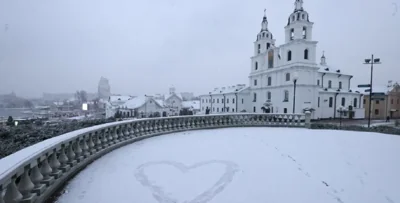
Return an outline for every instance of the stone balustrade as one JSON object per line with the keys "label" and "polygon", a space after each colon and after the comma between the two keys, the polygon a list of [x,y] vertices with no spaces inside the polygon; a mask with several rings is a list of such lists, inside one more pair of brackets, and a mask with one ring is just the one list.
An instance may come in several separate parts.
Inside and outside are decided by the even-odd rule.
{"label": "stone balustrade", "polygon": [[0,203],[22,203],[43,202],[56,192],[64,183],[83,168],[99,157],[117,148],[145,138],[170,133],[190,130],[235,127],[310,127],[310,112],[305,114],[227,114],[192,116],[187,116],[160,118],[130,120],[104,124],[83,129],[64,134],[44,141],[19,151],[0,160]]}

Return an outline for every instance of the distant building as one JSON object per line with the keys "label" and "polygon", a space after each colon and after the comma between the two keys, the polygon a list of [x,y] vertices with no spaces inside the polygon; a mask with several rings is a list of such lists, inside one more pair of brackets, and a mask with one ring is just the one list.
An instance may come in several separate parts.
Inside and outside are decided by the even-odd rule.
{"label": "distant building", "polygon": [[118,111],[122,117],[135,117],[137,118],[148,117],[156,115],[160,116],[166,113],[163,104],[159,101],[150,96],[140,96],[134,97],[123,96],[119,97],[113,97],[106,105],[106,118],[113,117]]}
{"label": "distant building", "polygon": [[107,79],[103,77],[101,77],[98,85],[98,97],[101,99],[106,99],[110,97],[111,96],[111,92],[109,83],[108,79]]}
{"label": "distant building", "polygon": [[243,112],[248,112],[249,110],[246,104],[250,102],[249,99],[249,88],[244,84],[239,84],[237,85],[219,88],[214,88],[214,90],[208,94],[200,95],[200,103],[201,113],[205,113],[207,108],[210,110],[210,113],[227,113],[232,112],[230,113]]}
{"label": "distant building", "polygon": [[[389,87],[385,86],[373,86],[372,90],[373,90],[372,102],[371,111],[371,119],[384,119],[388,116],[391,118],[400,118],[400,86],[397,82],[394,85]],[[365,95],[363,101],[365,109],[365,117],[368,118],[369,105],[369,101],[370,93],[365,91]]]}

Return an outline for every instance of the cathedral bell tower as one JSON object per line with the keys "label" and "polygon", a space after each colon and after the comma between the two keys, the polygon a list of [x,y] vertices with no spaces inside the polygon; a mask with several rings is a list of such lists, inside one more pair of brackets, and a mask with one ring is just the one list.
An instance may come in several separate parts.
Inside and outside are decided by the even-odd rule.
{"label": "cathedral bell tower", "polygon": [[275,39],[274,39],[272,34],[268,29],[268,21],[266,15],[266,8],[264,11],[264,15],[261,24],[261,31],[257,34],[257,38],[255,42],[254,43],[254,56],[256,56],[262,53],[264,53],[269,49],[275,44]]}
{"label": "cathedral bell tower", "polygon": [[285,28],[285,43],[288,43],[293,40],[300,39],[306,40],[308,41],[312,41],[312,28],[314,23],[309,21],[309,14],[304,10],[303,5],[303,0],[295,0],[294,6],[295,8],[293,12],[289,16],[287,25]]}

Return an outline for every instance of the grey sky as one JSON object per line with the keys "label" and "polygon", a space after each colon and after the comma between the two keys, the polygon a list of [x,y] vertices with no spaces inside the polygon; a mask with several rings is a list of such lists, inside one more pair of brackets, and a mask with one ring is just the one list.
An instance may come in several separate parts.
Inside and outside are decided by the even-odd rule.
{"label": "grey sky", "polygon": [[[253,53],[253,43],[259,30],[264,8],[266,8],[269,25],[269,29],[277,40],[277,46],[284,42],[284,29],[289,15],[293,10],[294,0],[255,0],[251,1],[233,0],[204,0],[198,1],[176,0],[151,0],[147,1],[113,0],[0,0],[0,94],[16,91],[17,95],[32,97],[39,96],[44,92],[73,92],[79,89],[96,92],[99,79],[103,76],[109,79],[113,93],[130,94],[135,95],[167,92],[170,85],[174,85],[178,91],[192,91],[196,93],[206,93],[215,87],[244,83],[248,84],[248,75],[250,68],[250,58]],[[318,41],[318,54],[325,50],[328,64],[354,76],[352,83],[368,83],[369,68],[361,63],[373,53],[382,59],[383,64],[375,67],[375,84],[386,84],[389,79],[400,82],[400,51],[400,12],[393,16],[394,2],[400,7],[400,0],[304,0],[304,9],[310,13],[310,20],[314,22],[313,39]]]}

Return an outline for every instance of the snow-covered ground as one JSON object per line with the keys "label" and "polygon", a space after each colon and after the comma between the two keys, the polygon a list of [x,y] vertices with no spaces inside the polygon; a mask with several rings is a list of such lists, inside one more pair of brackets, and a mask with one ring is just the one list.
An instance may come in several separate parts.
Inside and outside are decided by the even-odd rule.
{"label": "snow-covered ground", "polygon": [[58,199],[59,203],[111,203],[132,203],[254,203],[278,202],[283,203],[385,203],[400,202],[399,184],[400,178],[400,136],[373,133],[285,128],[230,128],[225,129],[193,131],[160,136],[138,142],[111,152],[93,163],[80,173],[67,185],[65,193]]}

